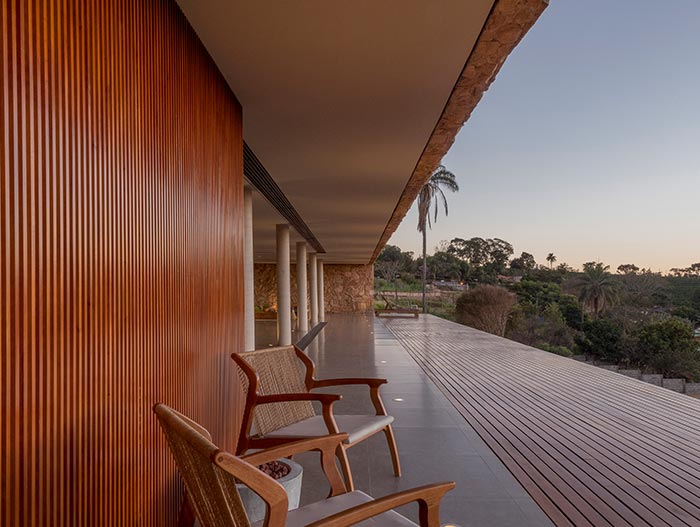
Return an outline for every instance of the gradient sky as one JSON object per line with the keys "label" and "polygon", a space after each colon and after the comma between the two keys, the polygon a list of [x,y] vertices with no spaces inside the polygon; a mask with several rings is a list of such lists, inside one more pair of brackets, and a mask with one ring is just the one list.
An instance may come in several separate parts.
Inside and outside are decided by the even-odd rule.
{"label": "gradient sky", "polygon": [[[429,253],[440,241],[458,237],[499,237],[512,243],[517,254],[527,250],[542,264],[550,251],[561,261],[578,268],[585,261],[600,260],[615,268],[623,262],[663,271],[700,261],[700,0],[651,1],[647,0],[553,0],[547,10],[509,58],[442,162],[457,175],[461,191],[449,196],[450,210],[447,219],[442,214],[428,236]],[[389,242],[419,254],[421,248],[415,205]]]}

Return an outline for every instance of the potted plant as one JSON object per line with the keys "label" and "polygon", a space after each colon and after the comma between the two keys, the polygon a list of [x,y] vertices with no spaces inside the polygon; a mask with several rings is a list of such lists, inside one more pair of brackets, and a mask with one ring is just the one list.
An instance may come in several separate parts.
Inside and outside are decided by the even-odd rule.
{"label": "potted plant", "polygon": [[276,319],[277,313],[275,309],[265,302],[263,305],[255,305],[255,320],[271,320]]}
{"label": "potted plant", "polygon": [[[289,459],[282,459],[267,463],[258,467],[262,471],[274,479],[283,486],[288,496],[289,506],[289,510],[298,508],[300,499],[303,470],[302,466],[295,462]],[[263,520],[265,516],[266,508],[265,504],[261,498],[249,488],[243,484],[239,483],[237,487],[249,520],[251,524]]]}

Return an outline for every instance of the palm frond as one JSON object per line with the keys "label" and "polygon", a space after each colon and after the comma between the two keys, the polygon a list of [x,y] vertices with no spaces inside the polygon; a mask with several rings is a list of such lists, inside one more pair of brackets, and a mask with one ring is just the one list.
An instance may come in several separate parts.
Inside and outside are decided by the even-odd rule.
{"label": "palm frond", "polygon": [[[445,214],[445,216],[448,216],[449,212],[448,207],[448,203],[447,198],[443,190],[439,188],[440,197],[441,195],[443,203]],[[437,205],[436,208],[437,210]]]}
{"label": "palm frond", "polygon": [[[439,207],[441,201],[445,210],[445,215],[448,215],[448,202],[443,188],[456,193],[459,189],[455,175],[440,164],[435,170],[431,176],[421,189],[418,196],[418,231],[423,233],[426,228],[432,229],[432,223],[437,221],[439,213]],[[434,219],[431,219],[430,209],[433,204],[434,201]]]}

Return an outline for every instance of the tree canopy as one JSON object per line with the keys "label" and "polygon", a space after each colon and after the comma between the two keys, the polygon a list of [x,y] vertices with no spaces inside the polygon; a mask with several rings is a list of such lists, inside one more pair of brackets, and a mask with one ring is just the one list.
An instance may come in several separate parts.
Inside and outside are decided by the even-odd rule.
{"label": "tree canopy", "polygon": [[576,285],[579,292],[579,299],[583,305],[590,309],[594,315],[598,315],[606,308],[614,304],[618,297],[618,283],[609,272],[609,266],[599,262],[588,262],[583,265],[583,274],[577,278]]}

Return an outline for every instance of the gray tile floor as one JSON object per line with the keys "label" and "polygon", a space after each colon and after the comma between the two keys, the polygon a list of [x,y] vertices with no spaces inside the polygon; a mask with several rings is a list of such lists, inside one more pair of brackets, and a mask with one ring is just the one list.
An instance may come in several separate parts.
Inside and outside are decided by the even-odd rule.
{"label": "gray tile floor", "polygon": [[[399,479],[393,476],[390,458],[383,434],[379,434],[352,448],[349,455],[357,488],[377,497],[427,483],[449,480],[455,480],[458,487],[444,498],[441,513],[442,523],[462,526],[523,527],[552,526],[550,521],[476,433],[427,377],[382,323],[370,316],[337,315],[328,317],[328,324],[306,352],[317,363],[317,377],[354,376],[387,377],[389,382],[382,391],[387,410],[397,418],[394,425],[404,474]],[[305,454],[294,458],[305,467],[302,503],[309,503],[324,498],[328,491],[315,454]],[[341,393],[345,398],[336,405],[336,413],[354,414],[372,412],[367,387],[329,388],[331,393]],[[266,326],[258,325],[260,344],[270,339],[270,327],[275,325],[266,322]],[[400,511],[417,521],[417,506],[408,506]]]}

